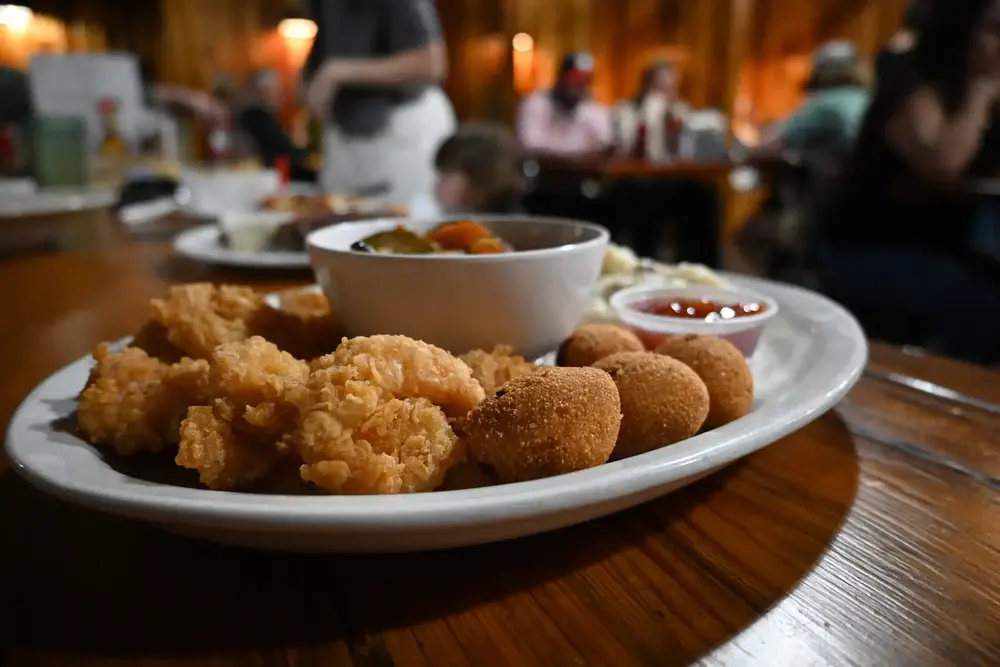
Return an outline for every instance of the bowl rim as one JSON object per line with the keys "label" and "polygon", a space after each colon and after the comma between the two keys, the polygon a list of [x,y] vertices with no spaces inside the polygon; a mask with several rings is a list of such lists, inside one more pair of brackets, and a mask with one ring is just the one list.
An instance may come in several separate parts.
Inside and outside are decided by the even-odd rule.
{"label": "bowl rim", "polygon": [[[544,216],[510,214],[502,215],[470,215],[403,217],[384,217],[338,223],[312,231],[306,236],[306,247],[311,256],[315,252],[382,262],[416,261],[423,262],[498,263],[525,260],[551,259],[555,256],[565,255],[603,246],[605,249],[610,239],[610,232],[599,224],[576,219]],[[325,234],[330,234],[347,229],[359,229],[390,224],[394,226],[435,222],[440,224],[469,220],[491,222],[518,221],[540,223],[544,225],[569,226],[587,229],[595,233],[594,238],[546,248],[493,254],[470,255],[466,254],[413,254],[391,253],[361,253],[345,248],[335,248],[320,244],[320,238]]]}
{"label": "bowl rim", "polygon": [[[636,285],[618,291],[610,297],[609,304],[622,320],[631,325],[655,332],[668,328],[672,329],[711,330],[730,333],[763,326],[779,313],[780,307],[775,299],[750,289],[719,285],[690,285],[673,287],[666,285]],[[731,319],[710,321],[679,318],[643,312],[631,307],[636,303],[652,298],[675,295],[691,295],[691,293],[708,295],[715,294],[731,294],[737,297],[750,297],[765,304],[766,308],[763,312]]]}

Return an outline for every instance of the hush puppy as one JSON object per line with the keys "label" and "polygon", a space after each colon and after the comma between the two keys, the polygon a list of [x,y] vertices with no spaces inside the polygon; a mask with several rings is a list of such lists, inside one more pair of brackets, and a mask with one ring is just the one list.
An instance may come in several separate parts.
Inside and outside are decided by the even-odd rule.
{"label": "hush puppy", "polygon": [[691,368],[676,359],[650,352],[627,352],[613,354],[597,362],[593,367],[608,372],[618,389],[623,417],[613,457],[620,458],[636,455],[679,442],[696,434],[704,422],[709,412],[709,394],[705,384]]}
{"label": "hush puppy", "polygon": [[591,323],[583,326],[576,330],[560,347],[557,361],[560,366],[577,367],[591,366],[599,360],[617,352],[630,352],[645,351],[645,347],[639,338],[630,330],[614,324],[604,323]]}
{"label": "hush puppy", "polygon": [[655,349],[657,353],[677,359],[690,367],[704,382],[709,394],[709,411],[704,427],[714,428],[727,424],[748,414],[752,407],[754,395],[753,376],[748,364],[741,352],[730,342],[719,337],[690,334],[668,338]]}
{"label": "hush puppy", "polygon": [[608,374],[595,368],[544,368],[535,373],[513,379],[471,411],[463,421],[461,430],[471,459],[491,466],[502,481],[511,482],[542,478],[593,467],[605,463],[615,447],[621,420],[620,402],[617,388]]}

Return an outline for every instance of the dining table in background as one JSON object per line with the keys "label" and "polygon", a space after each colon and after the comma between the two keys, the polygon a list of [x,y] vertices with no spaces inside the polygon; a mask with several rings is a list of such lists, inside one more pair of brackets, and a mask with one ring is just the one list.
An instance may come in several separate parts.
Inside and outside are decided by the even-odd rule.
{"label": "dining table in background", "polygon": [[[136,664],[164,666],[487,666],[778,665],[995,665],[1000,644],[1000,458],[996,437],[1000,424],[1000,373],[873,343],[867,374],[840,405],[810,425],[712,476],[642,506],[592,522],[525,539],[440,552],[380,555],[307,555],[244,550],[181,538],[142,523],[75,507],[28,486],[5,461],[0,467],[1,603],[7,620],[0,635],[0,662],[6,665],[105,667]],[[148,301],[175,282],[205,280],[245,283],[266,291],[307,284],[309,275],[222,271],[177,259],[163,237],[136,235],[105,215],[94,244],[0,262],[0,359],[5,372],[0,388],[0,422],[5,426],[23,395],[48,374],[91,350],[94,344],[132,333],[148,316]]]}

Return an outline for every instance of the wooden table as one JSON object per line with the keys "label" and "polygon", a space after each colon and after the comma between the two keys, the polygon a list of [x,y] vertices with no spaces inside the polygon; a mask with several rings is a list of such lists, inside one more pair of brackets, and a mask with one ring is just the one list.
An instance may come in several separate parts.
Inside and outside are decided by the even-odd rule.
{"label": "wooden table", "polygon": [[[996,665],[1000,639],[1000,451],[996,446],[1000,419],[868,377],[836,409],[796,434],[686,489],[630,511],[559,532],[506,543],[439,553],[384,556],[307,556],[255,552],[190,541],[139,523],[73,507],[35,491],[8,470],[0,475],[0,521],[6,536],[0,560],[5,621],[0,661],[7,665],[364,666],[525,665],[726,665],[771,667],[825,665]],[[173,259],[164,241],[133,241],[118,232],[99,250],[28,258],[0,264],[0,353],[5,371],[0,388],[0,417],[5,425],[18,401],[37,381],[102,341],[127,334],[144,320],[147,301],[173,281],[207,279],[248,282],[267,290],[304,281],[303,277],[218,273]],[[929,380],[989,401],[1000,402],[1000,374],[874,345],[871,366]]]}

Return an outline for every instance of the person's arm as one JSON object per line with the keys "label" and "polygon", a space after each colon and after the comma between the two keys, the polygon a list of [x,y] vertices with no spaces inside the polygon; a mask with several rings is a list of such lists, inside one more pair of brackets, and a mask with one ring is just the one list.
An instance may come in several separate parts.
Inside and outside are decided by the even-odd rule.
{"label": "person's arm", "polygon": [[165,84],[157,84],[151,93],[157,104],[165,106],[175,106],[183,108],[196,115],[208,118],[218,118],[225,114],[225,107],[210,95],[201,91]]}
{"label": "person's arm", "polygon": [[[441,28],[432,0],[382,0],[379,4],[387,42],[391,55],[366,58],[336,58],[326,61],[321,67],[319,76],[327,76],[338,85],[384,86],[439,83],[447,77],[448,63]],[[367,0],[374,3],[380,0]]]}
{"label": "person's arm", "polygon": [[383,57],[356,59],[339,59],[328,61],[319,72],[328,75],[339,85],[388,86],[408,84],[427,84],[442,82],[447,74],[447,57],[443,44],[437,43],[422,48]]}
{"label": "person's arm", "polygon": [[989,122],[992,108],[996,102],[1000,88],[991,80],[971,84],[961,108],[950,114],[946,111],[938,94],[930,88],[924,87],[915,90],[904,102],[900,109],[889,121],[886,127],[886,138],[890,146],[902,156],[914,170],[925,175],[951,177],[960,174],[974,158],[980,147],[983,133]]}

